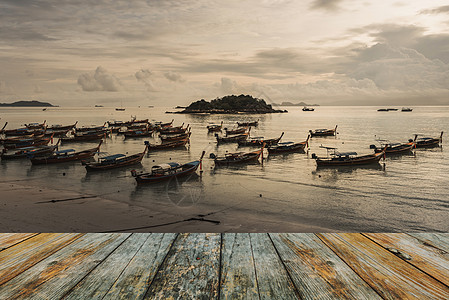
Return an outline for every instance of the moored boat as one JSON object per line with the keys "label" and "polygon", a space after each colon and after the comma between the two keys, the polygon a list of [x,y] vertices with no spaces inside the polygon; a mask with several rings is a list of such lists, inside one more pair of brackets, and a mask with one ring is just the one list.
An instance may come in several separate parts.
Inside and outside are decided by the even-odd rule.
{"label": "moored boat", "polygon": [[180,126],[176,127],[164,127],[158,130],[160,134],[170,135],[171,134],[177,134],[184,133],[188,130],[189,126],[188,124],[185,128],[183,127],[184,123]]}
{"label": "moored boat", "polygon": [[314,108],[304,107],[303,106],[302,111],[314,111]]}
{"label": "moored boat", "polygon": [[31,138],[18,140],[14,142],[8,143],[4,143],[3,147],[6,149],[16,149],[28,147],[34,146],[32,147],[47,145],[53,140],[53,135],[49,137]]}
{"label": "moored boat", "polygon": [[441,131],[440,137],[435,138],[429,137],[416,138],[418,137],[417,133],[415,136],[416,144],[416,148],[426,148],[435,147],[439,146],[442,141],[443,131]]}
{"label": "moored boat", "polygon": [[405,143],[390,143],[389,141],[385,140],[378,139],[377,141],[380,143],[380,147],[379,147],[375,145],[370,145],[370,149],[374,149],[375,152],[378,153],[384,150],[386,154],[401,154],[405,153],[410,152],[415,148],[416,144],[415,142],[417,137],[415,135],[415,139],[413,140],[410,139],[409,142]]}
{"label": "moored boat", "polygon": [[143,152],[128,156],[122,154],[118,154],[110,155],[103,157],[99,157],[98,162],[88,162],[84,163],[87,171],[95,171],[106,170],[123,167],[137,164],[141,162],[146,152],[147,152],[148,146],[146,146]]}
{"label": "moored boat", "polygon": [[216,132],[215,135],[216,139],[218,144],[223,143],[236,143],[247,139],[249,135],[249,132],[245,132],[247,133],[243,133],[243,134],[226,137],[220,137]]}
{"label": "moored boat", "polygon": [[146,144],[144,145],[148,145],[148,149],[149,151],[156,150],[162,150],[175,148],[184,147],[190,141],[189,138],[185,138],[185,139],[174,141],[172,141],[160,144],[151,144],[147,141],[143,142]]}
{"label": "moored boat", "polygon": [[85,159],[92,157],[99,151],[102,142],[101,140],[97,147],[77,152],[73,149],[67,149],[53,152],[51,155],[44,156],[34,157],[30,159],[33,165],[40,164],[47,164],[60,163],[80,160]]}
{"label": "moored boat", "polygon": [[86,132],[76,133],[71,137],[64,137],[60,138],[62,144],[63,143],[68,143],[85,142],[89,142],[101,140],[105,138],[106,136],[106,132],[100,131],[96,131],[92,132]]}
{"label": "moored boat", "polygon": [[265,146],[265,144],[263,144],[261,149],[257,150],[258,151],[248,152],[227,153],[222,157],[217,157],[213,154],[211,154],[211,158],[213,158],[216,166],[230,165],[237,164],[246,163],[256,161],[260,158],[263,153],[263,150]]}
{"label": "moored boat", "polygon": [[230,129],[224,128],[226,136],[231,135],[241,134],[246,132],[248,130],[249,126],[246,126],[246,127],[234,129],[228,130]]}
{"label": "moored boat", "polygon": [[251,138],[247,140],[238,141],[239,146],[260,146],[264,144],[267,146],[275,145],[279,143],[279,142],[282,138],[284,134],[284,132],[282,132],[279,138],[265,139],[263,137],[259,137]]}
{"label": "moored boat", "polygon": [[49,154],[56,150],[57,150],[58,146],[57,144],[55,145],[50,146],[44,145],[45,146],[28,147],[16,149],[11,151],[8,151],[4,148],[0,156],[2,160],[17,159],[24,158],[28,158],[36,156],[40,156]]}
{"label": "moored boat", "polygon": [[292,142],[284,142],[269,146],[267,149],[269,154],[286,153],[301,151],[304,151],[305,147],[308,147],[308,141],[310,137],[310,135],[309,134],[306,140],[306,141],[296,143]]}
{"label": "moored boat", "polygon": [[218,132],[222,130],[223,121],[222,120],[220,125],[215,124],[209,125],[207,127],[209,133],[212,132]]}
{"label": "moored boat", "polygon": [[336,125],[334,129],[323,129],[309,130],[310,136],[312,137],[329,136],[336,136],[337,132],[337,129],[338,125]]}
{"label": "moored boat", "polygon": [[132,176],[135,177],[137,184],[154,183],[188,175],[194,173],[198,168],[201,164],[205,151],[203,151],[199,160],[190,162],[185,164],[180,164],[175,162],[171,162],[164,164],[156,165],[152,167],[151,172],[147,173],[141,173],[139,174],[134,170],[131,171]]}
{"label": "moored boat", "polygon": [[25,127],[29,129],[41,129],[45,128],[46,121],[45,119],[43,123],[34,123],[24,124]]}
{"label": "moored boat", "polygon": [[380,152],[366,155],[358,156],[356,152],[338,152],[337,148],[331,147],[320,146],[320,148],[325,148],[328,154],[327,158],[318,158],[314,152],[311,157],[316,160],[317,167],[348,166],[364,165],[378,163],[383,156],[384,158],[386,147]]}
{"label": "moored boat", "polygon": [[411,112],[414,110],[411,108],[403,107],[401,110],[401,112]]}
{"label": "moored boat", "polygon": [[255,121],[241,122],[237,122],[238,127],[247,127],[251,126],[255,127],[258,126],[259,120]]}

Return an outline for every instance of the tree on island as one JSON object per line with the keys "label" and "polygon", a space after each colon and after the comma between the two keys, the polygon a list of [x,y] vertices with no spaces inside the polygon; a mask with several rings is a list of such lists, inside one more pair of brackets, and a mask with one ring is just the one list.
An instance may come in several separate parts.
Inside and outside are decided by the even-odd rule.
{"label": "tree on island", "polygon": [[203,99],[194,102],[189,105],[182,113],[196,113],[200,112],[219,113],[234,113],[238,112],[253,113],[266,113],[287,112],[282,110],[274,110],[271,105],[268,104],[262,99],[255,98],[250,95],[244,95],[242,94],[237,96],[235,95],[223,96],[225,97],[213,99],[209,102]]}

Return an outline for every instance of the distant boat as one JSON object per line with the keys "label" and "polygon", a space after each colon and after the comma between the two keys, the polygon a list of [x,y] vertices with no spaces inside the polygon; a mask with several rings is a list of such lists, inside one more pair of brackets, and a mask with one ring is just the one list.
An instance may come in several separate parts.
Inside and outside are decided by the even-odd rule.
{"label": "distant boat", "polygon": [[337,132],[336,133],[337,127],[339,125],[336,125],[334,129],[323,129],[309,130],[310,135],[311,137],[322,136],[336,136]]}
{"label": "distant boat", "polygon": [[314,108],[304,107],[301,109],[304,111],[314,111]]}
{"label": "distant boat", "polygon": [[153,105],[149,105],[148,108],[154,108],[154,106]]}
{"label": "distant boat", "polygon": [[396,108],[383,108],[376,110],[382,112],[387,111],[398,111],[398,109]]}
{"label": "distant boat", "polygon": [[400,110],[403,112],[412,112],[413,109],[412,108],[408,108],[404,107]]}
{"label": "distant boat", "polygon": [[103,105],[95,105],[95,107],[103,107]]}
{"label": "distant boat", "polygon": [[125,108],[115,108],[116,111],[125,111]]}

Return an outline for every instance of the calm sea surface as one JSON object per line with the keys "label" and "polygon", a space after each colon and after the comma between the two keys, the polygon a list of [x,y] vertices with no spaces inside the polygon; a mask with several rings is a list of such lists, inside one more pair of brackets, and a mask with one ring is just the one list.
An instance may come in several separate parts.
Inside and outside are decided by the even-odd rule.
{"label": "calm sea surface", "polygon": [[[285,107],[290,113],[266,115],[196,115],[164,114],[172,108],[128,108],[122,113],[111,108],[60,108],[43,110],[39,108],[0,108],[0,127],[8,120],[8,128],[16,128],[25,123],[47,121],[48,125],[57,124],[67,125],[78,121],[78,126],[100,125],[109,120],[127,121],[133,116],[142,119],[167,122],[174,118],[174,127],[186,123],[193,127],[190,148],[150,153],[134,170],[150,170],[152,165],[173,161],[184,163],[199,159],[201,152],[206,150],[202,176],[197,175],[167,183],[138,187],[128,171],[132,168],[88,174],[80,163],[32,166],[29,160],[1,161],[0,172],[3,181],[19,179],[30,185],[77,191],[82,193],[98,195],[133,205],[149,208],[155,205],[181,215],[186,208],[199,207],[206,212],[231,209],[247,216],[274,219],[281,223],[290,221],[342,231],[449,231],[449,156],[445,148],[449,126],[449,107],[415,107],[411,113],[397,111],[377,112],[377,107],[319,107],[313,112],[303,112],[300,107]],[[258,120],[260,125],[252,130],[251,135],[274,138],[285,132],[282,141],[305,141],[309,129],[338,127],[338,137],[311,138],[309,152],[270,156],[265,152],[263,163],[256,163],[235,167],[214,167],[213,160],[209,159],[209,153],[223,154],[227,151],[248,151],[252,148],[238,148],[236,144],[216,145],[214,136],[207,133],[207,124],[224,122],[224,127],[232,128],[238,121]],[[319,145],[338,147],[339,151],[355,151],[360,154],[372,153],[368,146],[375,143],[375,137],[397,142],[405,142],[416,133],[434,137],[439,136],[441,131],[445,131],[442,147],[415,150],[414,154],[390,157],[373,167],[318,169],[311,155],[326,156],[326,151]],[[123,136],[112,135],[101,147],[101,152],[134,154],[144,150],[143,139],[130,139],[124,140]],[[94,147],[94,142],[65,145],[59,149],[71,148],[81,150]],[[271,231],[268,224],[259,231]]]}

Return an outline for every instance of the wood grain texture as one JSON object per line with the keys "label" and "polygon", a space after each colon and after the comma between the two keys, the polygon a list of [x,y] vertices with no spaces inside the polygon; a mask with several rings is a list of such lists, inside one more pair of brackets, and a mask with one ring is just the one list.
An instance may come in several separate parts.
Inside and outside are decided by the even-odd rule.
{"label": "wood grain texture", "polygon": [[411,233],[408,235],[410,235],[422,241],[426,245],[433,247],[449,252],[449,233]]}
{"label": "wood grain texture", "polygon": [[251,240],[248,233],[241,233],[239,234],[233,233],[222,234],[221,274],[220,291],[220,299],[259,299],[257,283],[254,262],[252,254]]}
{"label": "wood grain texture", "polygon": [[220,234],[215,233],[185,234],[179,235],[169,252],[167,257],[150,286],[146,296],[147,299],[209,299],[218,297],[220,245],[221,238]]}
{"label": "wood grain texture", "polygon": [[134,256],[125,269],[108,292],[103,299],[142,299],[154,278],[158,270],[176,238],[177,234],[173,233],[168,233],[164,234],[160,233],[152,233],[140,249]]}
{"label": "wood grain texture", "polygon": [[406,234],[400,233],[392,233],[388,234],[380,233],[367,233],[366,236],[400,258],[405,260],[419,269],[435,278],[449,287],[449,253],[445,251],[426,244],[420,240]]}
{"label": "wood grain texture", "polygon": [[277,299],[281,300],[286,299],[299,299],[299,294],[296,290],[280,258],[277,253],[269,236],[265,233],[251,233],[250,236],[252,249],[256,272],[260,299]]}
{"label": "wood grain texture", "polygon": [[9,247],[29,238],[38,234],[39,233],[4,233],[0,234],[0,251],[7,249]]}
{"label": "wood grain texture", "polygon": [[427,275],[407,262],[380,246],[361,234],[342,233],[340,234],[318,234],[320,238],[362,278],[385,299],[449,299],[449,288],[443,284]]}
{"label": "wood grain texture", "polygon": [[125,241],[110,255],[71,290],[70,293],[65,296],[64,299],[102,299],[109,290],[132,259],[151,234],[137,233],[131,236]]}
{"label": "wood grain texture", "polygon": [[336,255],[317,238],[314,234],[299,234],[282,233],[278,234],[270,234],[274,244],[294,283],[302,299],[381,299],[376,292],[375,292]]}
{"label": "wood grain texture", "polygon": [[84,234],[62,233],[41,233],[43,234],[36,235],[10,247],[0,253],[0,286],[36,264],[69,244],[83,235]]}
{"label": "wood grain texture", "polygon": [[0,299],[24,299],[32,297],[35,299],[59,299],[111,253],[117,247],[130,235],[128,234],[86,234],[62,249],[62,251],[58,251],[38,263],[31,268],[23,272],[0,287]]}

